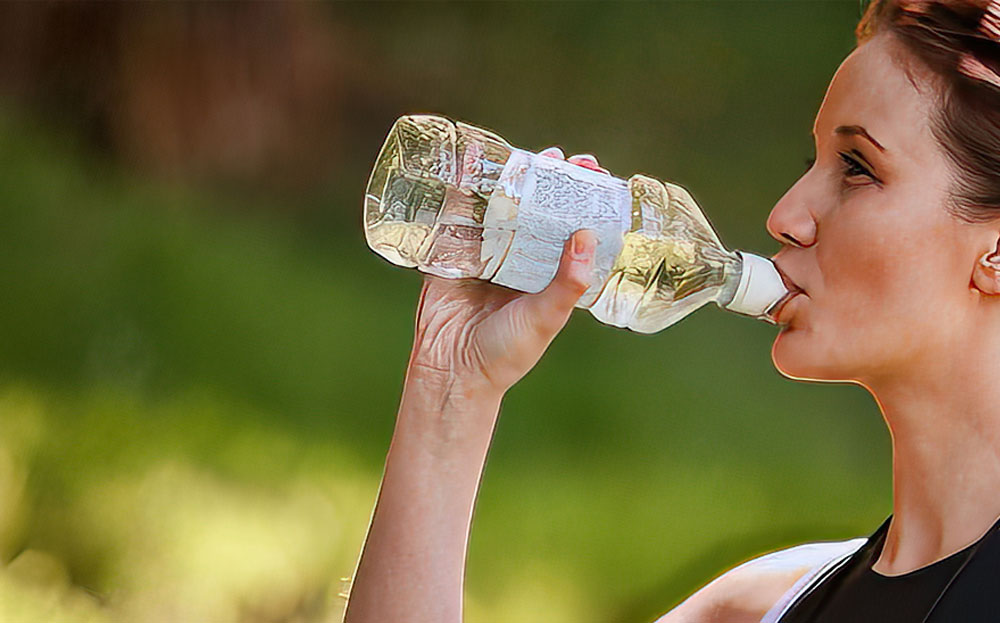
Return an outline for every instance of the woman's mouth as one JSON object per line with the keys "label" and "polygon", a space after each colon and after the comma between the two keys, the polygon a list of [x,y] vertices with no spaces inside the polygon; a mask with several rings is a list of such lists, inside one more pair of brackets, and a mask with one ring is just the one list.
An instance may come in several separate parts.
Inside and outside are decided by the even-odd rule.
{"label": "woman's mouth", "polygon": [[767,314],[770,319],[777,325],[783,327],[787,327],[793,314],[791,310],[794,306],[789,304],[803,293],[802,290],[791,291],[777,303]]}
{"label": "woman's mouth", "polygon": [[775,261],[775,266],[788,293],[784,296],[767,311],[766,316],[776,324],[783,326],[787,326],[788,322],[787,314],[783,313],[788,307],[788,303],[800,294],[804,294],[806,292],[796,284],[784,271]]}

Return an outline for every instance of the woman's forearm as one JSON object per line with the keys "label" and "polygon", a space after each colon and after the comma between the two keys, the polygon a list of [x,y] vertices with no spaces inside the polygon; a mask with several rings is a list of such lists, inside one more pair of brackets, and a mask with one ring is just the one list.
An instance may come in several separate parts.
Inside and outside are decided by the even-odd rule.
{"label": "woman's forearm", "polygon": [[461,623],[462,617],[463,581],[469,532],[475,500],[503,393],[532,368],[567,321],[578,299],[588,288],[597,236],[592,232],[578,231],[566,242],[555,277],[541,293],[523,294],[475,279],[449,279],[426,275],[418,304],[413,346],[402,400],[373,518],[348,598],[345,623]]}
{"label": "woman's forearm", "polygon": [[473,507],[502,396],[493,391],[473,391],[452,386],[447,381],[425,375],[407,379],[373,518],[349,595],[344,623],[385,623],[396,620],[411,623],[461,623],[464,568]]}

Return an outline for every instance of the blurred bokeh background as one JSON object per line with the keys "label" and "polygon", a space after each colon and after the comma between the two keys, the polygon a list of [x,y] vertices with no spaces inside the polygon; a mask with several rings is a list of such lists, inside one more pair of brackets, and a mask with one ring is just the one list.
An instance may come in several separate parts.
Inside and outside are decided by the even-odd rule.
{"label": "blurred bokeh background", "polygon": [[[812,156],[809,128],[831,74],[852,47],[859,1],[394,4],[390,3],[4,3],[0,14],[0,622],[338,622],[344,604],[340,594],[360,552],[393,426],[421,278],[368,252],[360,226],[363,189],[373,160],[393,119],[408,112],[436,112],[496,130],[517,146],[594,153],[618,176],[644,172],[691,188],[729,245],[770,254],[778,248],[763,230],[766,214]],[[467,620],[473,623],[636,623],[652,620],[718,573],[758,553],[800,542],[868,535],[891,510],[888,438],[872,400],[858,387],[797,384],[779,377],[768,359],[775,328],[710,308],[652,337],[610,328],[579,311],[536,369],[508,395],[482,486],[468,561]]]}

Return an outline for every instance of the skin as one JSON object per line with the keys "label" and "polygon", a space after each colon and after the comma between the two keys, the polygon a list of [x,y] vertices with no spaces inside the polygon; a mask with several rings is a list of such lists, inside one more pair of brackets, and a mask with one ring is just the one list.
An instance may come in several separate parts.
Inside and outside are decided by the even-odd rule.
{"label": "skin", "polygon": [[[893,517],[882,554],[873,568],[884,575],[897,575],[917,569],[958,551],[984,534],[1000,514],[1000,386],[995,382],[1000,341],[1000,305],[996,273],[980,266],[978,259],[997,248],[1000,232],[997,223],[971,225],[947,210],[952,171],[929,126],[937,86],[929,73],[906,53],[890,35],[880,34],[848,56],[833,78],[814,125],[817,162],[774,206],[766,225],[772,236],[786,245],[775,257],[776,263],[805,293],[793,298],[778,315],[786,325],[772,345],[773,364],[788,378],[861,384],[876,398],[893,439]],[[884,148],[884,152],[862,136],[835,132],[838,126],[861,126]],[[858,164],[845,166],[839,154],[858,150],[870,164],[853,155]]]}
{"label": "skin", "polygon": [[[998,224],[965,224],[946,210],[951,169],[927,126],[934,103],[934,82],[904,55],[892,39],[880,34],[854,51],[838,69],[815,121],[817,163],[778,201],[767,222],[769,232],[785,245],[775,258],[780,268],[805,292],[785,304],[777,319],[784,325],[771,350],[775,366],[789,378],[862,384],[874,395],[893,436],[894,518],[875,570],[888,576],[912,571],[947,556],[979,538],[1000,514],[1000,386],[995,382],[1000,341],[1000,277],[977,262],[1000,242]],[[344,623],[461,623],[466,550],[476,495],[503,394],[532,368],[566,322],[585,286],[595,240],[590,232],[577,232],[566,244],[555,280],[539,294],[521,294],[480,281],[425,278],[417,313],[414,342],[378,501],[350,594]],[[794,548],[777,557],[759,558],[722,575],[659,620],[663,623],[756,622],[803,573],[823,561],[816,549]],[[883,152],[861,136],[836,131],[839,126],[861,126],[885,148]],[[846,167],[838,154],[857,150],[871,165]],[[586,156],[569,160],[600,171],[595,158]]]}

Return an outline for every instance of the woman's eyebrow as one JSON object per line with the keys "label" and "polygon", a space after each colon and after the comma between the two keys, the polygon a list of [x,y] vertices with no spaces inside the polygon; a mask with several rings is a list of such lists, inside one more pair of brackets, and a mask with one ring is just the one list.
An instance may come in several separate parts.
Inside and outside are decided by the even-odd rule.
{"label": "woman's eyebrow", "polygon": [[847,126],[839,126],[833,131],[839,135],[844,135],[848,136],[855,135],[861,136],[869,141],[882,152],[886,151],[884,147],[869,134],[862,126],[854,125],[849,125]]}

